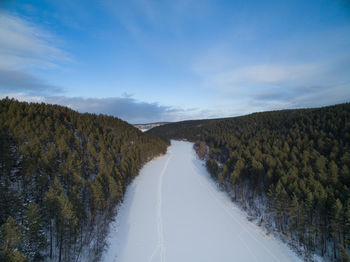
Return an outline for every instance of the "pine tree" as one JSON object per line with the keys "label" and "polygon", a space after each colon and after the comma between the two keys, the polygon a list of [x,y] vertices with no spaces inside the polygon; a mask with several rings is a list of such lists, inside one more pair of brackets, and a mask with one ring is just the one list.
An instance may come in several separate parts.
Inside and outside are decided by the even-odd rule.
{"label": "pine tree", "polygon": [[[62,260],[63,248],[65,242],[70,246],[70,239],[76,237],[78,232],[77,229],[78,221],[73,209],[73,207],[65,193],[61,191],[61,194],[57,196],[58,216],[56,221],[57,223],[57,231],[58,235],[57,235],[59,243],[59,262],[63,261]],[[68,251],[69,254],[69,250]]]}
{"label": "pine tree", "polygon": [[342,235],[343,225],[343,207],[341,201],[337,198],[332,207],[332,213],[331,217],[332,219],[331,221],[332,233],[334,237],[333,242],[333,248],[334,258],[337,259],[337,254],[338,248],[336,247],[344,247],[343,239]]}
{"label": "pine tree", "polygon": [[34,203],[30,203],[26,212],[25,220],[24,224],[25,228],[24,236],[25,234],[25,241],[28,243],[25,248],[25,254],[27,254],[31,261],[40,261],[43,257],[42,251],[46,248],[46,242],[45,233],[42,227],[42,216],[40,211],[39,206]]}
{"label": "pine tree", "polygon": [[20,251],[22,247],[20,246],[23,242],[22,231],[15,220],[11,217],[8,217],[6,223],[1,226],[0,231],[0,261],[19,262],[24,262],[26,259],[25,255]]}
{"label": "pine tree", "polygon": [[292,232],[294,232],[298,229],[299,223],[298,225],[299,220],[299,216],[300,216],[299,212],[300,208],[299,205],[299,201],[295,193],[294,192],[292,199],[289,204],[287,213],[289,220],[289,227]]}
{"label": "pine tree", "polygon": [[91,183],[90,182],[90,186],[92,191],[93,202],[93,206],[95,210],[100,211],[104,209],[105,204],[105,197],[103,192],[103,188],[100,182],[96,179],[95,180],[95,181]]}

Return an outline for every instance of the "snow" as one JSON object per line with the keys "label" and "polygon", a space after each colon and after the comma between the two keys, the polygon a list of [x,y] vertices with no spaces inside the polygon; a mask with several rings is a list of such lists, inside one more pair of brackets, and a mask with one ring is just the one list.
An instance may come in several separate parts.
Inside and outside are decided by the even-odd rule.
{"label": "snow", "polygon": [[213,261],[257,261],[262,262],[301,261],[288,247],[274,237],[265,235],[262,229],[247,220],[243,212],[232,203],[226,193],[220,191],[209,176],[202,161],[198,159],[193,149],[193,143],[173,140],[167,154],[152,161],[145,165],[138,176],[128,188],[124,202],[120,207],[116,221],[112,226],[109,235],[109,246],[103,255],[102,261],[109,262],[115,261],[124,262],[144,262]]}

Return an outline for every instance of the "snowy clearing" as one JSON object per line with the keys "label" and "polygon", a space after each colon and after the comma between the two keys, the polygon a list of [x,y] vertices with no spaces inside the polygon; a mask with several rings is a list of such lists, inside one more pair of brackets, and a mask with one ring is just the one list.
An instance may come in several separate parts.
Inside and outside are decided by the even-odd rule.
{"label": "snowy clearing", "polygon": [[297,256],[282,243],[271,236],[266,236],[260,228],[247,220],[243,213],[234,205],[225,193],[219,191],[207,172],[202,161],[198,159],[193,149],[193,144],[188,142],[172,141],[167,154],[152,161],[145,165],[140,174],[129,187],[115,223],[112,225],[109,235],[109,247],[104,254],[102,261],[109,262],[149,262],[196,261],[200,262],[225,261],[257,261],[262,262],[301,261]]}

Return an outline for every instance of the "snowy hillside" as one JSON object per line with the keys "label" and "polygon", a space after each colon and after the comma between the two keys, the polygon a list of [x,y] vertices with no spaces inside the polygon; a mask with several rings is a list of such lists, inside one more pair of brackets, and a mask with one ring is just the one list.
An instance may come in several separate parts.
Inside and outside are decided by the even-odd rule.
{"label": "snowy hillside", "polygon": [[140,174],[129,187],[124,202],[119,211],[118,224],[112,225],[109,238],[110,245],[103,257],[103,261],[137,262],[141,261],[152,262],[165,261],[169,262],[176,261],[238,261],[269,261],[302,261],[283,244],[270,236],[266,236],[258,226],[249,222],[239,209],[235,207],[225,193],[219,191],[208,175],[202,161],[198,160],[192,147],[193,143],[173,141],[167,154],[150,162],[142,169]]}
{"label": "snowy hillside", "polygon": [[155,127],[161,126],[170,123],[168,122],[156,122],[156,123],[140,124],[134,124],[134,128],[135,127],[142,131],[143,132],[145,132]]}

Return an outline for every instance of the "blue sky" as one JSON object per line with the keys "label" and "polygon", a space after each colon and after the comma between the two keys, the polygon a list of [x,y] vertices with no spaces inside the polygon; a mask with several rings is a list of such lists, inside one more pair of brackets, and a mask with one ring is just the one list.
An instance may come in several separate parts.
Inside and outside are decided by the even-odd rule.
{"label": "blue sky", "polygon": [[114,115],[132,123],[235,116],[261,111],[289,108],[316,107],[350,101],[350,2],[345,0],[273,1],[234,1],[186,0],[168,1],[138,0],[120,1],[116,0],[94,1],[47,0],[21,1],[4,0],[0,2],[0,97],[10,96],[21,100],[61,104],[82,112],[90,112]]}

